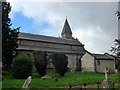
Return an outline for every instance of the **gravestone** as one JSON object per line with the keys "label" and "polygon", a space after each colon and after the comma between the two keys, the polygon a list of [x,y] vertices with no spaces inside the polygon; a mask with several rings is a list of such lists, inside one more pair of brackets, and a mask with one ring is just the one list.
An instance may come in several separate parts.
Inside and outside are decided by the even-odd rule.
{"label": "gravestone", "polygon": [[43,81],[44,80],[51,79],[52,77],[48,75],[44,75],[46,76],[42,76]]}
{"label": "gravestone", "polygon": [[28,88],[31,82],[31,77],[30,75],[24,83],[22,87],[23,88]]}
{"label": "gravestone", "polygon": [[108,80],[108,72],[109,72],[107,68],[106,67],[104,73],[105,71],[105,79]]}
{"label": "gravestone", "polygon": [[57,82],[58,80],[57,76],[56,78],[55,76],[54,81]]}
{"label": "gravestone", "polygon": [[104,73],[105,71],[105,78],[100,87],[103,88],[114,88],[114,85],[110,79],[108,79],[108,72],[109,72],[107,68],[106,67]]}
{"label": "gravestone", "polygon": [[119,73],[117,68],[116,70],[115,68],[115,74],[118,74]]}

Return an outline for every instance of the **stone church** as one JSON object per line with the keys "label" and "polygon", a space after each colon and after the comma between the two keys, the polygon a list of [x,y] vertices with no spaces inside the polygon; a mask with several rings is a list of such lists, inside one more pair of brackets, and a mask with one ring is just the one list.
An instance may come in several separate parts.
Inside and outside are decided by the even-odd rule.
{"label": "stone church", "polygon": [[28,55],[33,56],[33,51],[37,50],[46,51],[47,51],[48,54],[54,52],[67,54],[65,55],[68,56],[68,67],[69,67],[71,71],[81,70],[81,57],[85,54],[86,50],[85,51],[84,46],[80,41],[79,43],[78,39],[74,39],[72,36],[72,32],[69,24],[67,18],[65,21],[61,35],[61,37],[60,38],[47,36],[33,34],[25,33],[21,33],[19,34],[18,43],[19,47],[17,48],[19,52],[19,54],[24,54]]}

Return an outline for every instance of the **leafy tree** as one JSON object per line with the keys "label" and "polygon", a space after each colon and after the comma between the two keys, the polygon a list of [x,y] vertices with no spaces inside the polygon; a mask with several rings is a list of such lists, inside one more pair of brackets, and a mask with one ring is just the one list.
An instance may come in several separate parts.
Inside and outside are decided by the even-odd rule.
{"label": "leafy tree", "polygon": [[11,7],[9,2],[2,2],[2,57],[3,69],[8,70],[12,69],[11,68],[11,66],[13,58],[16,54],[16,49],[18,46],[17,42],[17,38],[19,33],[19,27],[17,28],[13,28],[12,30],[11,25],[12,25],[11,20],[9,17],[9,14],[11,10]]}
{"label": "leafy tree", "polygon": [[45,75],[46,75],[47,63],[47,53],[42,51],[35,51],[33,52],[34,60],[35,67],[40,76],[41,77]]}
{"label": "leafy tree", "polygon": [[65,72],[66,73],[68,69],[67,67],[68,63],[68,57],[64,54],[59,53],[55,53],[51,55],[51,58],[56,70],[56,72],[60,74],[60,76],[64,76]]}

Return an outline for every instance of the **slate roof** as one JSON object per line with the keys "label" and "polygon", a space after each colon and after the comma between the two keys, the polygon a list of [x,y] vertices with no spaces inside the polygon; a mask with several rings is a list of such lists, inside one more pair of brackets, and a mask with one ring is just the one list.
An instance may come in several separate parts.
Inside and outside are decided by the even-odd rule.
{"label": "slate roof", "polygon": [[72,34],[72,32],[67,19],[66,18],[63,29],[61,34],[66,34],[64,33]]}
{"label": "slate roof", "polygon": [[115,58],[111,55],[107,53],[103,54],[98,54],[90,53],[90,52],[86,50],[86,52],[93,56],[94,58],[95,56],[95,60],[114,60]]}
{"label": "slate roof", "polygon": [[21,40],[19,39],[26,40],[37,41],[51,43],[56,43],[60,44],[71,45],[83,46],[85,46],[76,39],[66,39],[54,37],[46,36],[33,34],[25,33],[20,33],[18,39]]}
{"label": "slate roof", "polygon": [[93,54],[93,56],[94,56],[96,60],[114,60],[114,58],[109,55],[103,54]]}

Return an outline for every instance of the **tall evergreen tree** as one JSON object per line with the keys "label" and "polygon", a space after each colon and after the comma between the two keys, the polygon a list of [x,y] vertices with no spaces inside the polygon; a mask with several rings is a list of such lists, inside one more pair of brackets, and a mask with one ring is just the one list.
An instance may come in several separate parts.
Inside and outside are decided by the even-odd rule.
{"label": "tall evergreen tree", "polygon": [[33,54],[35,67],[37,72],[38,72],[41,78],[43,76],[46,75],[47,63],[47,52],[43,51],[34,51]]}
{"label": "tall evergreen tree", "polygon": [[12,30],[11,25],[12,25],[11,20],[9,17],[9,14],[11,10],[11,7],[9,2],[2,2],[2,57],[3,69],[8,70],[11,68],[12,61],[14,56],[15,56],[16,52],[16,48],[18,47],[17,40],[17,39],[19,32],[19,27],[17,28],[13,28]]}
{"label": "tall evergreen tree", "polygon": [[60,74],[60,76],[65,76],[63,75],[67,72],[68,68],[67,66],[68,64],[68,58],[65,54],[59,53],[53,53],[52,55],[51,53],[51,58],[53,63],[55,67],[56,72]]}

